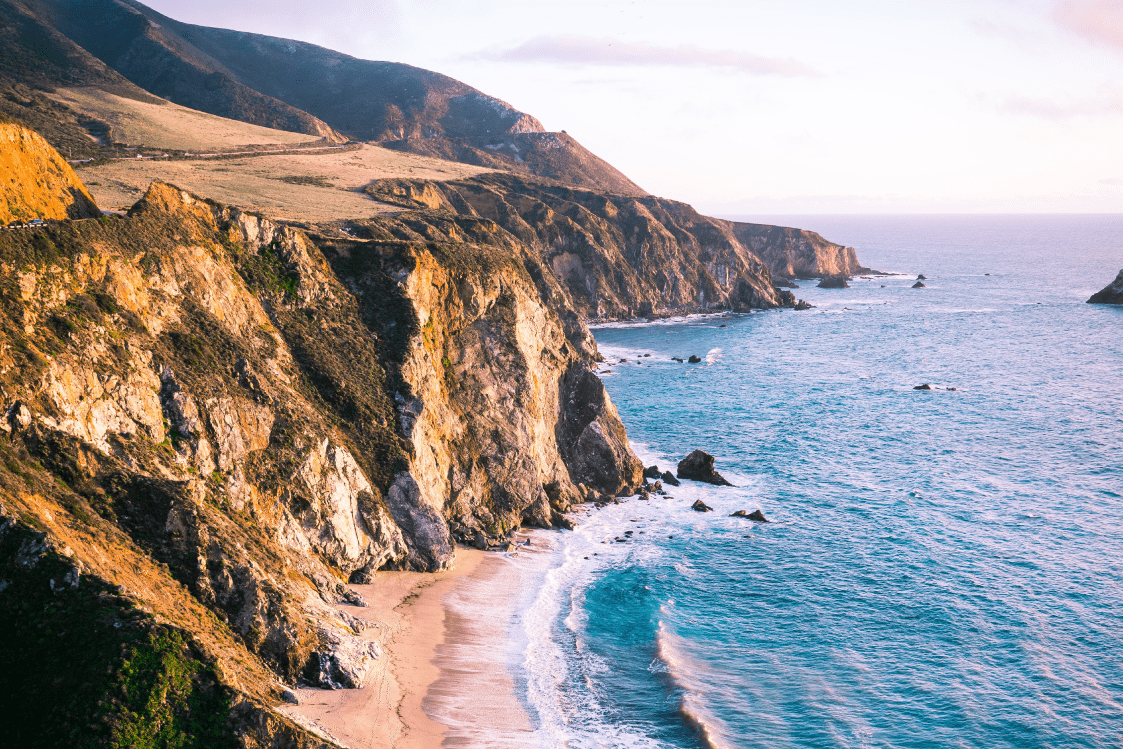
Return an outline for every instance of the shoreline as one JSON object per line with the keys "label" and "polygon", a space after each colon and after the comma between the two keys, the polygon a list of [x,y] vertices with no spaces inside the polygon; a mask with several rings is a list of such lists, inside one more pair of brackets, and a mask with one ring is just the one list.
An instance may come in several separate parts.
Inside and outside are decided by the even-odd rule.
{"label": "shoreline", "polygon": [[457,547],[453,569],[441,573],[379,572],[373,584],[349,586],[366,598],[367,607],[340,605],[340,609],[370,624],[363,637],[378,644],[383,654],[374,662],[362,689],[338,690],[295,688],[300,705],[281,705],[277,711],[349,749],[430,749],[441,746],[525,746],[534,724],[518,697],[506,657],[510,643],[508,625],[518,609],[524,569],[509,555]]}

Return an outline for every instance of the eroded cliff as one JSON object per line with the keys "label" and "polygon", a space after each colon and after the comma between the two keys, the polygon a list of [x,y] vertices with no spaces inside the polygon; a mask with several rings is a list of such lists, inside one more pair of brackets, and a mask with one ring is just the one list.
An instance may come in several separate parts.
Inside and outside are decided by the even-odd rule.
{"label": "eroded cliff", "polygon": [[[156,183],[127,216],[9,231],[0,236],[0,275],[5,313],[0,331],[0,392],[4,405],[0,488],[0,600],[17,594],[42,612],[54,610],[62,579],[76,595],[112,590],[114,605],[135,612],[134,639],[174,650],[197,676],[195,690],[223,697],[208,708],[238,735],[260,741],[301,731],[268,710],[282,684],[300,681],[334,688],[359,686],[377,652],[360,635],[360,623],[335,607],[340,601],[358,602],[344,583],[366,581],[378,569],[438,570],[450,564],[455,539],[483,545],[520,525],[566,524],[563,513],[590,490],[613,493],[640,482],[641,465],[631,453],[615,410],[593,372],[595,346],[563,291],[535,257],[491,221],[409,216],[364,224],[353,236],[328,230],[312,236]],[[24,648],[19,620],[6,619],[3,659],[19,661],[11,647]],[[124,730],[133,711],[108,716],[105,730]],[[53,565],[69,570],[36,582],[32,571]],[[107,655],[107,674],[119,674],[124,662]],[[68,721],[88,719],[103,699]]]}
{"label": "eroded cliff", "polygon": [[[446,215],[493,223],[517,246],[527,248],[561,291],[568,306],[586,319],[614,319],[727,309],[741,311],[796,305],[792,293],[776,288],[762,254],[773,251],[782,255],[787,234],[742,236],[743,225],[703,216],[686,204],[656,197],[636,197],[579,189],[498,173],[463,180],[440,182],[381,180],[366,189],[376,199],[418,210],[421,217]],[[824,250],[843,247],[823,242]]]}

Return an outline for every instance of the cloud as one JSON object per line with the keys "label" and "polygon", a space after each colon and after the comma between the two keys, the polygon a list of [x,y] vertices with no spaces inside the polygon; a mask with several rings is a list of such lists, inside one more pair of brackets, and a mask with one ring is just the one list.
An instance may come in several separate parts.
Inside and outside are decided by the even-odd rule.
{"label": "cloud", "polygon": [[1059,0],[1054,9],[1054,20],[1063,27],[1093,42],[1103,43],[1123,51],[1123,0]]}
{"label": "cloud", "polygon": [[1002,103],[1001,108],[1006,111],[1015,114],[1035,116],[1051,120],[1066,120],[1071,118],[1089,116],[1093,117],[1123,114],[1123,95],[1114,95],[1098,99],[1072,100],[1065,102],[1059,102],[1051,100],[1022,97],[1011,98]]}
{"label": "cloud", "polygon": [[742,51],[706,49],[693,45],[661,46],[641,42],[633,43],[566,35],[562,36],[538,36],[512,48],[487,50],[468,55],[463,59],[494,62],[543,63],[616,67],[631,66],[706,67],[725,68],[751,74],[787,76],[820,76],[820,72],[805,64],[790,58],[775,58]]}

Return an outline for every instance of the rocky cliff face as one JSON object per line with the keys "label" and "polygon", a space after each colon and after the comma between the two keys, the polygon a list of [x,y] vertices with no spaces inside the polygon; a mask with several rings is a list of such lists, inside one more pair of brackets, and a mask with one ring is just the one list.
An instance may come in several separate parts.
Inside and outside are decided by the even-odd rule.
{"label": "rocky cliff face", "polygon": [[1113,282],[1100,291],[1092,295],[1086,302],[1096,304],[1123,304],[1123,271],[1122,269]]}
{"label": "rocky cliff face", "polygon": [[[528,248],[555,283],[569,306],[586,319],[613,319],[726,309],[745,311],[795,305],[792,293],[775,288],[762,254],[784,255],[786,233],[738,235],[738,224],[702,216],[686,204],[653,197],[631,197],[569,188],[510,175],[490,174],[468,180],[440,183],[399,180],[379,181],[367,189],[375,198],[432,214],[447,214],[494,223],[514,244]],[[841,248],[822,241],[824,256],[828,247]]]}
{"label": "rocky cliff face", "polygon": [[[343,583],[365,581],[379,568],[434,570],[448,566],[455,539],[482,543],[519,525],[565,524],[563,512],[589,490],[611,493],[640,482],[641,465],[628,448],[622,424],[592,369],[596,349],[567,296],[537,255],[487,219],[409,215],[355,226],[352,236],[328,229],[311,235],[156,184],[128,216],[0,234],[0,278],[5,314],[0,320],[0,393],[5,411],[0,439],[0,525],[0,587],[48,607],[64,578],[76,597],[113,590],[113,605],[135,612],[129,643],[118,642],[111,626],[99,648],[171,648],[197,677],[193,689],[224,696],[207,708],[240,736],[269,741],[299,730],[268,712],[278,684],[299,680],[334,688],[359,686],[376,654],[357,634],[358,623],[334,606],[355,599]],[[15,660],[27,634],[19,620],[0,618],[0,661]],[[108,717],[106,725],[125,726],[134,710]],[[123,662],[106,655],[105,673],[118,674]],[[95,693],[77,719],[102,709]],[[35,582],[38,565],[64,571]]]}
{"label": "rocky cliff face", "polygon": [[735,222],[729,222],[734,235],[749,249],[760,257],[768,266],[775,276],[788,279],[806,279],[837,275],[849,276],[872,271],[860,265],[853,247],[847,247],[830,242],[815,232],[792,228]]}
{"label": "rocky cliff face", "polygon": [[85,218],[99,216],[100,212],[92,199],[69,165],[40,135],[19,125],[0,122],[0,224],[37,219],[52,220]]}

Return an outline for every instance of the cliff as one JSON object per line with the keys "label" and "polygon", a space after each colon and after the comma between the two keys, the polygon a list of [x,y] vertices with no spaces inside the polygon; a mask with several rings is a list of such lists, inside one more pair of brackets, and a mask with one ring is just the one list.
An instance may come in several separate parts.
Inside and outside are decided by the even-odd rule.
{"label": "cliff", "polygon": [[353,236],[329,228],[309,234],[156,183],[127,216],[0,232],[0,395],[5,413],[0,428],[0,696],[18,718],[4,729],[27,742],[92,744],[161,732],[185,746],[316,746],[324,742],[273,712],[282,685],[300,681],[332,688],[359,686],[377,653],[360,635],[361,623],[335,606],[342,601],[361,603],[344,583],[366,581],[378,569],[436,570],[448,565],[454,539],[485,545],[520,525],[565,524],[564,511],[591,490],[611,493],[639,482],[641,467],[594,369],[595,346],[562,288],[531,249],[483,218],[410,214],[358,225]]}
{"label": "cliff", "polygon": [[0,224],[37,219],[52,220],[97,217],[100,212],[92,199],[69,165],[46,140],[36,133],[17,124],[0,122]]}
{"label": "cliff", "polygon": [[754,238],[753,249],[740,238],[733,223],[703,216],[686,204],[654,197],[632,197],[564,187],[556,184],[499,173],[446,182],[387,180],[375,182],[366,190],[378,200],[418,210],[420,216],[450,216],[495,224],[513,242],[535,257],[568,306],[585,319],[615,319],[728,309],[742,311],[795,305],[792,293],[777,289],[760,254],[784,252],[784,247],[775,248],[769,234]]}
{"label": "cliff", "polygon": [[1096,304],[1123,304],[1123,271],[1122,269],[1113,282],[1100,291],[1092,295],[1086,302]]}
{"label": "cliff", "polygon": [[859,263],[854,248],[830,242],[817,233],[799,229],[766,225],[730,222],[733,233],[743,244],[759,256],[768,266],[774,275],[789,279],[806,279],[837,275],[849,276],[872,271]]}

